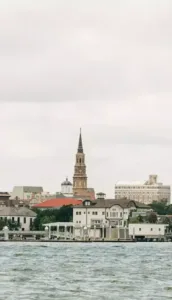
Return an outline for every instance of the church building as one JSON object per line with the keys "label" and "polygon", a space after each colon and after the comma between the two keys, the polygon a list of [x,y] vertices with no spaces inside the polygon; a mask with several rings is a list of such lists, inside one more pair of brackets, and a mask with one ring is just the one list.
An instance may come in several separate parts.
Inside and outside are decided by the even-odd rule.
{"label": "church building", "polygon": [[84,199],[88,199],[93,200],[95,199],[95,193],[93,188],[88,188],[87,185],[87,176],[86,171],[85,156],[83,148],[82,138],[81,129],[80,131],[79,140],[75,163],[73,181],[73,196],[76,197],[80,197]]}

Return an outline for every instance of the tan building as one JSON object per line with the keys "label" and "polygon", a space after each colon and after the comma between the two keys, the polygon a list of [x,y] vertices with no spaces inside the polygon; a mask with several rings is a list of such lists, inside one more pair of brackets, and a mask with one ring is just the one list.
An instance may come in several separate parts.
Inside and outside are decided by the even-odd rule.
{"label": "tan building", "polygon": [[149,204],[155,201],[158,202],[163,202],[170,203],[171,197],[171,190],[169,185],[163,185],[163,183],[159,183],[157,180],[157,175],[150,175],[148,181],[144,182],[118,182],[115,186],[115,198],[117,199],[121,199],[125,197],[125,198],[130,199],[141,202],[145,204]]}
{"label": "tan building", "polygon": [[84,199],[88,199],[93,200],[95,199],[94,189],[90,188],[87,188],[87,176],[86,172],[85,155],[83,149],[82,139],[81,130],[80,132],[79,141],[78,145],[78,149],[77,151],[75,165],[74,169],[73,184],[73,195],[74,197],[78,196]]}

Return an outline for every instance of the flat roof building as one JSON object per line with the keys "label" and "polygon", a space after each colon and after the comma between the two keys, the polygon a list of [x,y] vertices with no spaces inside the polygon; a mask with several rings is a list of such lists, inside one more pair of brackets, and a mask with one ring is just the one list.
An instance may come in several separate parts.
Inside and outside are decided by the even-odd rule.
{"label": "flat roof building", "polygon": [[136,200],[135,201],[141,202],[145,204],[150,204],[155,201],[156,202],[165,202],[169,204],[171,200],[171,190],[170,185],[163,185],[163,183],[158,182],[158,176],[156,175],[150,175],[148,180],[144,182],[134,181],[133,182],[121,181],[117,182],[115,186],[115,198],[120,199],[124,198]]}

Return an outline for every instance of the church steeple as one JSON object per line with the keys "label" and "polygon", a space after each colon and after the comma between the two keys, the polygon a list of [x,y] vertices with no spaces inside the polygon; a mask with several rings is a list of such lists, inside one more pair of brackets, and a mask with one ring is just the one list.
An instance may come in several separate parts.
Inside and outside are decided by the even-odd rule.
{"label": "church steeple", "polygon": [[86,170],[85,159],[85,155],[83,149],[82,139],[81,128],[80,131],[78,147],[76,157],[75,165],[74,169],[73,184],[73,194],[76,195],[82,195],[85,191],[87,188],[87,179]]}
{"label": "church steeple", "polygon": [[81,127],[80,129],[79,141],[78,146],[78,151],[76,152],[80,153],[83,153],[83,147],[82,140]]}

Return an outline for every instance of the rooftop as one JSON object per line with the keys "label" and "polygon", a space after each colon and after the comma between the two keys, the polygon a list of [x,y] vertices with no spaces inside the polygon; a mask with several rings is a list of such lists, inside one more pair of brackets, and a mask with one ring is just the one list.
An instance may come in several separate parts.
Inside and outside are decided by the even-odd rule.
{"label": "rooftop", "polygon": [[82,200],[81,199],[71,198],[73,197],[69,198],[66,197],[62,198],[58,198],[47,200],[41,203],[34,205],[33,208],[57,208],[62,206],[73,205],[78,205],[82,203]]}
{"label": "rooftop", "polygon": [[36,217],[36,213],[29,209],[25,207],[18,207],[20,208],[14,207],[2,207],[4,208],[0,208],[0,216],[17,216],[32,217]]}
{"label": "rooftop", "polygon": [[[90,201],[90,206],[88,207],[101,208],[109,208],[115,205],[119,205],[120,206],[123,208],[129,208],[127,207],[135,206],[137,208],[145,208],[150,209],[150,207],[142,203],[132,200],[130,200],[126,198],[122,199],[98,199],[94,201]],[[85,207],[84,203],[86,201],[83,201],[83,203],[77,206],[77,207],[81,207],[79,208]],[[85,200],[88,201],[90,200]]]}

